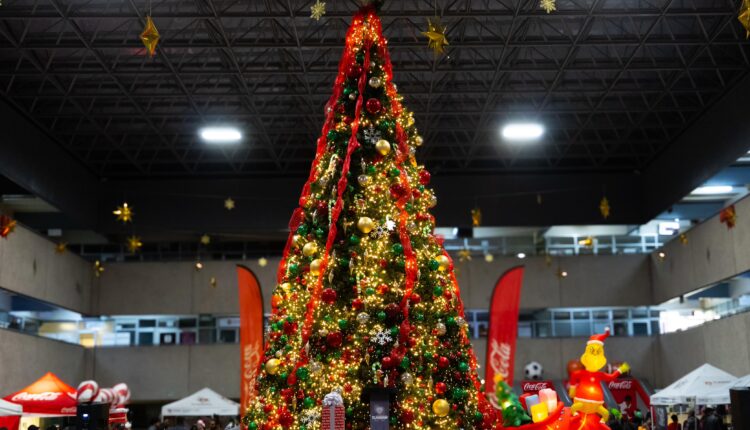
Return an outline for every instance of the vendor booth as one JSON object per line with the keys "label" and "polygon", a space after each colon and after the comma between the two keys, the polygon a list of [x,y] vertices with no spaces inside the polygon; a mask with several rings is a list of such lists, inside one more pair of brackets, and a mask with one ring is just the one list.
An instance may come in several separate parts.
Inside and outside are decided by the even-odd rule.
{"label": "vendor booth", "polygon": [[741,378],[728,385],[721,385],[706,391],[701,395],[697,396],[696,403],[702,405],[727,405],[731,403],[730,396],[730,389],[735,388],[750,387],[750,375],[747,375]]}
{"label": "vendor booth", "polygon": [[5,428],[11,430],[19,429],[20,420],[22,413],[22,409],[21,405],[16,404],[0,399],[0,428]]}
{"label": "vendor booth", "polygon": [[703,396],[712,391],[726,389],[728,394],[729,387],[737,381],[736,377],[724,371],[709,364],[704,364],[681,378],[669,386],[651,396],[651,404],[657,406],[665,406],[696,403],[701,404],[708,404],[699,402]]}
{"label": "vendor booth", "polygon": [[76,390],[62,381],[52,373],[48,373],[27,387],[13,394],[7,396],[3,399],[19,405],[23,408],[23,416],[48,417],[76,416]]}
{"label": "vendor booth", "polygon": [[211,416],[215,415],[220,416],[230,416],[234,417],[239,415],[239,404],[223,396],[208,388],[204,388],[193,394],[187,397],[162,407],[162,417],[180,417]]}

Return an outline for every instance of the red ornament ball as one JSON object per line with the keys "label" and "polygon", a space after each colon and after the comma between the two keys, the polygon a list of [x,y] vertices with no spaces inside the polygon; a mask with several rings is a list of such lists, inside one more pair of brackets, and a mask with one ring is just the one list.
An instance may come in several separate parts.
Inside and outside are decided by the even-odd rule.
{"label": "red ornament ball", "polygon": [[371,114],[376,114],[381,111],[382,107],[381,101],[375,98],[371,98],[369,99],[368,99],[365,106],[367,111]]}
{"label": "red ornament ball", "polygon": [[353,63],[348,66],[348,67],[346,71],[347,76],[351,78],[355,78],[361,75],[363,71],[363,68],[359,64]]}
{"label": "red ornament ball", "polygon": [[330,288],[327,288],[323,290],[321,294],[321,298],[325,303],[330,304],[334,303],[337,299],[337,295],[336,291]]}
{"label": "red ornament ball", "polygon": [[385,312],[388,318],[394,319],[394,318],[398,317],[401,312],[401,310],[400,306],[396,303],[389,303],[385,308]]}
{"label": "red ornament ball", "polygon": [[359,310],[363,309],[364,305],[363,301],[361,298],[357,298],[352,301],[352,305],[355,310]]}
{"label": "red ornament ball", "polygon": [[414,418],[414,413],[410,410],[406,409],[404,410],[403,410],[401,414],[400,421],[406,424],[413,422]]}
{"label": "red ornament ball", "polygon": [[429,183],[431,179],[431,174],[426,170],[421,170],[419,174],[419,180],[420,184],[425,185],[429,184]]}
{"label": "red ornament ball", "polygon": [[420,295],[416,293],[412,293],[410,297],[410,302],[413,304],[417,304],[421,302],[421,297]]}
{"label": "red ornament ball", "polygon": [[291,413],[287,410],[285,410],[280,414],[279,418],[279,422],[283,427],[287,427],[291,426],[294,422],[294,418]]}
{"label": "red ornament ball", "polygon": [[405,189],[403,185],[399,183],[397,183],[390,186],[390,193],[393,199],[398,199],[404,195],[405,191]]}
{"label": "red ornament ball", "polygon": [[439,382],[435,384],[435,392],[439,394],[444,394],[447,390],[447,385],[443,382]]}
{"label": "red ornament ball", "polygon": [[445,368],[449,366],[450,362],[448,358],[443,356],[440,356],[438,360],[438,367],[441,368]]}
{"label": "red ornament ball", "polygon": [[343,341],[343,337],[341,333],[339,332],[333,332],[328,334],[326,338],[326,342],[329,346],[333,348],[337,348],[340,347]]}
{"label": "red ornament ball", "polygon": [[386,356],[382,358],[381,362],[384,369],[390,369],[393,365],[393,360],[390,356]]}

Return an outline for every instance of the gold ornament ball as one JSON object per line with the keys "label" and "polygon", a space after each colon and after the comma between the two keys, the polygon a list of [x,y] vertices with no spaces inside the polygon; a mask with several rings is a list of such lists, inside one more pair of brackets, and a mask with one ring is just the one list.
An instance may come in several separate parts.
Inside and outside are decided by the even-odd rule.
{"label": "gold ornament ball", "polygon": [[423,143],[423,139],[421,136],[417,135],[414,139],[414,142],[416,146],[421,146]]}
{"label": "gold ornament ball", "polygon": [[274,375],[278,372],[280,365],[280,360],[275,358],[272,358],[267,361],[265,365],[265,369],[268,374]]}
{"label": "gold ornament ball", "polygon": [[432,408],[434,413],[439,417],[443,417],[447,416],[450,410],[450,406],[449,402],[444,399],[438,399],[433,403]]}
{"label": "gold ornament ball", "polygon": [[321,259],[314,259],[310,264],[310,271],[313,275],[317,275],[320,274],[321,267],[322,263]]}
{"label": "gold ornament ball", "polygon": [[436,260],[439,264],[439,271],[443,271],[447,270],[450,264],[450,261],[448,257],[444,255],[436,256]]}
{"label": "gold ornament ball", "polygon": [[294,235],[292,238],[292,245],[296,248],[297,248],[301,245],[302,239],[303,239],[301,235]]}
{"label": "gold ornament ball", "polygon": [[434,208],[437,204],[437,198],[434,194],[430,196],[429,205],[430,208]]}
{"label": "gold ornament ball", "polygon": [[289,292],[290,288],[291,288],[291,284],[287,282],[280,284],[280,288],[285,292]]}
{"label": "gold ornament ball", "polygon": [[382,84],[382,79],[376,76],[374,76],[369,79],[369,85],[374,88],[379,88]]}
{"label": "gold ornament ball", "polygon": [[315,255],[317,252],[317,247],[316,243],[312,242],[308,242],[308,243],[304,245],[303,250],[302,248],[303,255],[309,257]]}
{"label": "gold ornament ball", "polygon": [[389,142],[384,139],[382,139],[377,141],[375,147],[379,154],[383,155],[387,155],[390,151],[391,150],[391,146]]}
{"label": "gold ornament ball", "polygon": [[375,223],[374,222],[371,218],[367,217],[362,217],[358,219],[357,225],[358,229],[363,233],[367,234],[371,232],[375,227]]}

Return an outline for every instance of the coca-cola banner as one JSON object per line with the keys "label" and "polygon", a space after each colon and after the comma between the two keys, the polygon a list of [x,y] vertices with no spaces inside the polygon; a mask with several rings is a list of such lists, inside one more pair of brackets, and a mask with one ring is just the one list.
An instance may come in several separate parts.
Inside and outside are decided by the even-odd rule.
{"label": "coca-cola banner", "polygon": [[625,401],[626,397],[630,397],[631,401],[631,404],[627,411],[628,416],[632,417],[638,407],[638,398],[646,408],[650,408],[650,397],[637,379],[631,378],[621,378],[608,382],[608,388],[617,403],[621,404]]}
{"label": "coca-cola banner", "polygon": [[255,396],[255,380],[260,366],[263,353],[263,304],[261,290],[257,279],[249,268],[239,265],[237,267],[239,294],[240,324],[241,370],[241,410],[243,414]]}
{"label": "coca-cola banner", "polygon": [[25,415],[46,416],[76,416],[77,401],[76,400],[77,394],[76,390],[62,381],[52,373],[47,373],[41,378],[29,386],[15,393],[5,397],[5,400],[21,405]]}
{"label": "coca-cola banner", "polygon": [[521,382],[521,388],[523,393],[536,394],[543,389],[550,389],[555,390],[554,386],[553,381],[549,380],[525,380]]}
{"label": "coca-cola banner", "polygon": [[513,384],[514,357],[515,353],[521,288],[524,270],[522,265],[509,270],[502,275],[495,286],[490,307],[485,384],[488,396],[493,399],[493,382],[496,375],[501,375],[509,385]]}

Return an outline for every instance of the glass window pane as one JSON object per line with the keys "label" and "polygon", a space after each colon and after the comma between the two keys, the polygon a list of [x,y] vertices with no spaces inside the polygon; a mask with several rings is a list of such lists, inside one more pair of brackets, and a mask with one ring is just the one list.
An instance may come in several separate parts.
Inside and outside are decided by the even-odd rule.
{"label": "glass window pane", "polygon": [[573,318],[576,320],[588,320],[590,316],[590,312],[588,311],[577,311],[573,313]]}
{"label": "glass window pane", "polygon": [[552,334],[551,328],[551,324],[548,322],[537,322],[536,325],[536,329],[537,337],[550,337]]}
{"label": "glass window pane", "polygon": [[633,335],[637,336],[641,336],[648,335],[649,324],[646,322],[635,322],[632,324],[633,328]]}
{"label": "glass window pane", "polygon": [[570,321],[555,321],[554,326],[554,332],[556,337],[572,337],[572,327]]}
{"label": "glass window pane", "polygon": [[222,343],[235,343],[236,341],[236,330],[230,329],[224,329],[226,330],[221,330],[219,335],[221,344]]}
{"label": "glass window pane", "polygon": [[139,320],[139,327],[144,328],[148,328],[155,327],[156,325],[156,320],[152,319],[142,319],[144,320]]}
{"label": "glass window pane", "polygon": [[216,343],[216,331],[213,329],[199,329],[199,343],[204,344],[211,344]]}
{"label": "glass window pane", "polygon": [[152,332],[143,332],[138,334],[138,345],[149,346],[154,344],[154,336]]}
{"label": "glass window pane", "polygon": [[573,331],[572,336],[591,336],[591,324],[587,321],[575,321],[573,324]]}
{"label": "glass window pane", "polygon": [[627,336],[629,335],[628,330],[628,326],[627,322],[616,322],[614,325],[614,330],[613,335],[616,336]]}
{"label": "glass window pane", "polygon": [[571,312],[561,311],[554,311],[553,314],[554,320],[570,320],[571,316]]}
{"label": "glass window pane", "polygon": [[194,318],[181,318],[178,323],[178,327],[183,328],[193,328],[197,326],[197,320]]}

